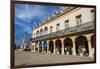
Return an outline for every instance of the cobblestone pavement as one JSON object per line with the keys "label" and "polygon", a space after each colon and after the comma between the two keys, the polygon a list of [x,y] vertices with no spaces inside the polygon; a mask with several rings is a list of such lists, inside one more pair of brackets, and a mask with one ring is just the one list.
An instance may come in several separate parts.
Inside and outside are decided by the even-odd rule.
{"label": "cobblestone pavement", "polygon": [[22,51],[15,51],[15,66],[22,65],[33,65],[46,64],[60,63],[64,63],[77,62],[82,62],[89,61],[93,61],[93,58],[89,57],[78,56],[74,56],[70,55],[71,56],[65,55],[52,54],[42,53],[36,53],[32,52],[28,51],[30,52]]}

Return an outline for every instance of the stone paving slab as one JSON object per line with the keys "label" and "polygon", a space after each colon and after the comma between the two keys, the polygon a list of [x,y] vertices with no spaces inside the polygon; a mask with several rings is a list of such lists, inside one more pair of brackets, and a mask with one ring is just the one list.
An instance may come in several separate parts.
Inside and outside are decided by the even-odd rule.
{"label": "stone paving slab", "polygon": [[15,51],[15,66],[24,65],[35,65],[48,64],[61,63],[67,63],[76,62],[80,62],[93,61],[93,58],[91,57],[79,56],[75,56],[69,55],[71,56],[65,55],[54,54],[40,53],[29,52],[31,51],[28,52],[24,51]]}

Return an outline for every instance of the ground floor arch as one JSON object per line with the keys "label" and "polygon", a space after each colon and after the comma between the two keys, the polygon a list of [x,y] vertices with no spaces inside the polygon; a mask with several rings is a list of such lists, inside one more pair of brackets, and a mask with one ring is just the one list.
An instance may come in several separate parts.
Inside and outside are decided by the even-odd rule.
{"label": "ground floor arch", "polygon": [[64,41],[64,54],[71,55],[72,55],[72,49],[73,45],[72,40],[71,38],[65,38]]}
{"label": "ground floor arch", "polygon": [[50,53],[53,53],[54,51],[54,43],[51,39],[51,41],[49,41],[49,49]]}
{"label": "ground floor arch", "polygon": [[55,42],[55,51],[57,54],[61,54],[62,50],[62,44],[60,39],[57,39]]}
{"label": "ground floor arch", "polygon": [[47,48],[48,44],[47,46],[47,41],[44,41],[43,46],[44,52],[47,52]]}
{"label": "ground floor arch", "polygon": [[39,52],[42,52],[42,42],[40,42],[39,45]]}
{"label": "ground floor arch", "polygon": [[89,55],[88,44],[87,38],[84,36],[79,36],[75,39],[76,49],[76,54],[79,55],[88,56]]}

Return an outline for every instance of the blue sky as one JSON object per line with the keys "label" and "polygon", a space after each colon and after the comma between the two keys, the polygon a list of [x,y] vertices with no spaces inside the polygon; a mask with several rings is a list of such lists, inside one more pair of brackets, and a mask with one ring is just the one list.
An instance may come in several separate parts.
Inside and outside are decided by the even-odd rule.
{"label": "blue sky", "polygon": [[54,12],[61,9],[61,6],[53,6],[39,5],[24,4],[15,4],[15,18],[14,16],[15,22],[14,20],[15,24],[15,41],[16,43],[20,42],[23,38],[23,36],[25,32],[29,34],[30,34],[31,37],[32,31],[32,26],[36,24],[37,23],[42,22],[40,21],[46,18]]}

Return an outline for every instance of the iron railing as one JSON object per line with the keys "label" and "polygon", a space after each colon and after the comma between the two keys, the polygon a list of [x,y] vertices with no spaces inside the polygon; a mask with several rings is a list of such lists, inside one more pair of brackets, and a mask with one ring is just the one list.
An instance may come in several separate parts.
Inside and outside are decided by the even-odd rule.
{"label": "iron railing", "polygon": [[45,39],[59,36],[70,34],[80,32],[89,30],[94,29],[94,21],[89,21],[89,22],[81,24],[76,26],[70,27],[66,29],[61,30],[44,35],[40,36],[39,36],[35,38],[33,38],[33,41]]}

